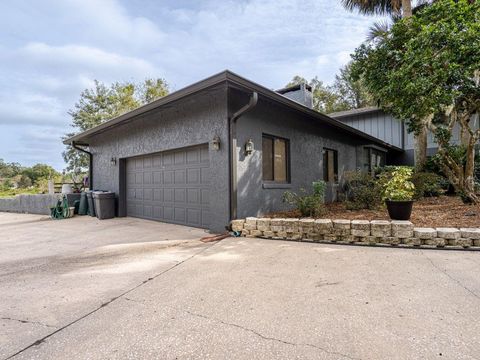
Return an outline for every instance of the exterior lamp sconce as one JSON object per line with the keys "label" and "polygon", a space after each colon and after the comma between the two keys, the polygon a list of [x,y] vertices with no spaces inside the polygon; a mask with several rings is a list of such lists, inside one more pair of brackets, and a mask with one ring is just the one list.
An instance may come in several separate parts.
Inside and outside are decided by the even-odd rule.
{"label": "exterior lamp sconce", "polygon": [[254,144],[252,139],[249,139],[245,144],[245,155],[251,155],[253,152],[254,148]]}
{"label": "exterior lamp sconce", "polygon": [[217,136],[215,136],[212,141],[211,144],[213,150],[218,151],[220,148],[220,138]]}
{"label": "exterior lamp sconce", "polygon": [[116,157],[112,157],[110,161],[112,166],[116,166],[117,162],[117,161]]}

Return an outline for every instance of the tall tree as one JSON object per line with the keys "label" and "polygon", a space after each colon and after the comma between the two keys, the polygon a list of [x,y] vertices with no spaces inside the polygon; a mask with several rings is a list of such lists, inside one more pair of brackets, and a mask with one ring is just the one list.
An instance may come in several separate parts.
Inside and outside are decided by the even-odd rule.
{"label": "tall tree", "polygon": [[[480,198],[475,193],[474,173],[475,163],[475,148],[480,138],[480,131],[474,125],[480,111],[480,2],[471,2],[467,0],[437,0],[430,6],[424,8],[409,19],[401,20],[394,24],[385,40],[378,45],[364,44],[356,50],[354,72],[363,76],[370,91],[378,96],[382,101],[382,107],[407,123],[409,130],[416,132],[420,128],[429,127],[433,132],[439,147],[442,169],[456,189],[465,199],[480,203]],[[463,136],[461,149],[465,154],[464,159],[453,155],[459,149],[450,143],[454,126],[459,127]]]}
{"label": "tall tree", "polygon": [[5,163],[3,159],[0,158],[0,178],[11,178],[15,176],[20,174],[23,170],[24,169],[20,164],[15,162],[9,163]]}
{"label": "tall tree", "polygon": [[52,178],[59,174],[54,168],[46,164],[42,164],[38,163],[40,164],[35,164],[34,166],[25,168],[22,172],[22,175],[24,175],[31,179],[32,184],[36,184],[40,179],[47,179]]}
{"label": "tall tree", "polygon": [[320,112],[326,113],[344,110],[337,110],[343,106],[338,102],[338,97],[330,87],[325,85],[316,77],[308,81],[304,78],[297,75],[286,85],[287,87],[299,84],[306,83],[312,87],[313,101],[313,108]]}
{"label": "tall tree", "polygon": [[367,90],[363,78],[355,79],[352,75],[352,67],[353,63],[352,61],[339,70],[339,74],[335,75],[335,81],[332,88],[335,93],[346,108],[345,110],[354,109],[375,105],[374,99]]}
{"label": "tall tree", "polygon": [[[342,0],[344,7],[351,11],[356,10],[363,14],[368,15],[378,14],[383,15],[387,14],[398,17],[407,18],[411,17],[413,13],[411,0]],[[422,169],[425,165],[427,157],[427,139],[428,131],[425,124],[424,126],[418,127],[414,134],[414,148],[415,165],[418,169]],[[387,29],[384,24],[377,24],[373,32],[384,33]],[[426,1],[421,1],[419,5],[423,5]],[[372,30],[370,36],[372,36]]]}
{"label": "tall tree", "polygon": [[403,17],[407,17],[412,16],[412,5],[411,0],[342,0],[342,3],[345,8],[351,11],[356,10],[363,14],[368,15],[378,14],[379,15],[391,14],[395,13],[399,14],[401,13]]}
{"label": "tall tree", "polygon": [[[124,113],[155,100],[168,94],[169,90],[169,86],[164,79],[147,79],[141,83],[114,83],[108,86],[99,81],[95,80],[93,88],[84,90],[80,95],[80,99],[69,112],[72,119],[71,125],[74,129],[74,132],[66,134],[64,138],[68,138],[79,132],[82,132],[101,124]],[[85,154],[79,152],[68,144],[62,155],[67,164],[66,171],[80,170],[85,170],[88,166],[88,160]]]}
{"label": "tall tree", "polygon": [[334,83],[330,86],[326,85],[316,77],[308,81],[304,78],[297,75],[286,85],[289,86],[304,83],[308,84],[312,87],[313,97],[313,108],[319,112],[328,113],[353,109],[373,105],[373,98],[368,93],[362,79],[353,79],[351,72],[351,62],[340,69],[339,74],[336,75]]}

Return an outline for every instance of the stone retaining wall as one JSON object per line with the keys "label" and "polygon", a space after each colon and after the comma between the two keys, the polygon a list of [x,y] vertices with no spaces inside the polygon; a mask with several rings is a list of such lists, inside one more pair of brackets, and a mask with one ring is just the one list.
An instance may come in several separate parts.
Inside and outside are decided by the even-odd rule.
{"label": "stone retaining wall", "polygon": [[469,248],[480,247],[480,228],[416,228],[410,221],[364,220],[348,220],[340,219],[336,220],[322,219],[262,218],[249,217],[244,220],[232,220],[231,225],[232,231],[238,232],[245,237],[255,237],[288,240],[341,243],[353,243],[371,245],[379,244],[388,245],[435,247],[456,247]]}
{"label": "stone retaining wall", "polygon": [[55,206],[58,200],[61,196],[61,194],[56,194],[52,195],[46,194],[25,194],[21,195],[16,195],[15,197],[7,198],[0,198],[0,212],[8,212],[25,213],[50,215],[50,207]]}

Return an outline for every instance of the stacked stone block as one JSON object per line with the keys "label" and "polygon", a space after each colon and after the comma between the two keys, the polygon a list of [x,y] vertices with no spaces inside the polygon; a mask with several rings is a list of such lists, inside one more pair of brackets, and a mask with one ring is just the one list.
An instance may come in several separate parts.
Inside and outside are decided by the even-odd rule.
{"label": "stacked stone block", "polygon": [[352,220],[351,223],[351,234],[355,242],[368,242],[368,237],[370,237],[371,231],[370,226],[370,221],[366,220]]}
{"label": "stacked stone block", "polygon": [[370,236],[366,238],[366,242],[370,244],[384,244],[391,240],[391,225],[390,221],[384,220],[372,220],[370,223],[371,232]]}
{"label": "stacked stone block", "polygon": [[284,229],[285,234],[286,232],[286,239],[291,240],[299,240],[303,239],[299,231],[299,219],[284,219],[283,223]]}
{"label": "stacked stone block", "polygon": [[286,233],[284,232],[284,228],[283,223],[284,219],[280,218],[275,218],[277,219],[271,219],[271,230],[273,233],[273,238],[276,239],[285,239],[286,237]]}
{"label": "stacked stone block", "polygon": [[301,237],[301,239],[311,240],[315,241],[318,236],[315,230],[315,220],[313,219],[300,219],[298,224],[299,226],[298,230],[299,234]]}
{"label": "stacked stone block", "polygon": [[269,218],[259,218],[256,223],[257,225],[257,233],[261,232],[262,235],[259,235],[267,238],[271,238],[273,237],[273,233],[271,230],[271,219]]}
{"label": "stacked stone block", "polygon": [[457,245],[465,247],[474,246],[480,246],[480,229],[478,228],[460,228],[461,236],[461,238],[457,239]]}
{"label": "stacked stone block", "polygon": [[[348,242],[353,242],[353,238],[351,235],[351,220],[339,219],[337,220],[332,220],[333,226],[333,230],[332,237],[331,241]],[[326,236],[325,239],[327,239]]]}
{"label": "stacked stone block", "polygon": [[410,221],[365,220],[325,219],[263,218],[248,217],[244,220],[232,220],[230,230],[241,233],[243,237],[258,237],[299,241],[303,240],[321,242],[357,243],[371,245],[378,244],[389,245],[437,247],[480,247],[480,228],[424,228],[414,227]]}
{"label": "stacked stone block", "polygon": [[333,224],[332,220],[328,219],[316,219],[315,222],[315,231],[317,235],[316,241],[329,241],[328,237],[332,235],[333,228]]}

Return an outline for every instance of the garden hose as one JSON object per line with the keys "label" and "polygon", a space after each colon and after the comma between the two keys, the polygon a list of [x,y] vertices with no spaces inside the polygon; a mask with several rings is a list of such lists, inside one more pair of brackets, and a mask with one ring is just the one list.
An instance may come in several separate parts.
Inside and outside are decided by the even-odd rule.
{"label": "garden hose", "polygon": [[57,220],[68,218],[70,215],[70,211],[67,199],[68,198],[64,195],[62,199],[57,201],[57,202],[56,206],[51,208],[51,218]]}

